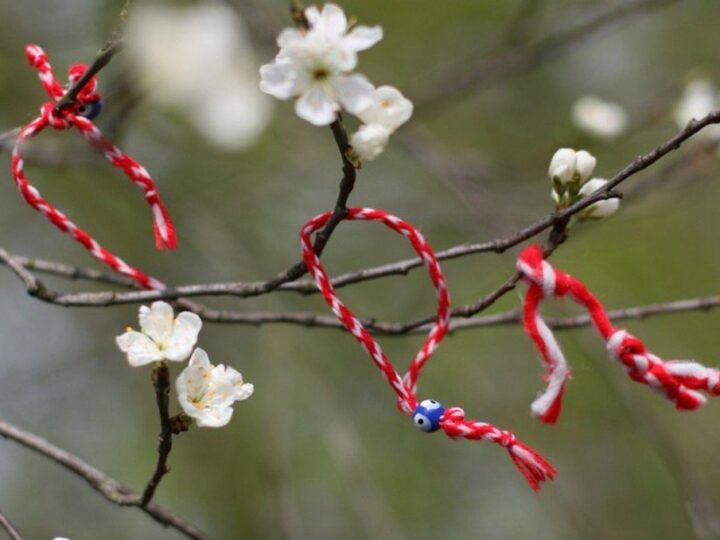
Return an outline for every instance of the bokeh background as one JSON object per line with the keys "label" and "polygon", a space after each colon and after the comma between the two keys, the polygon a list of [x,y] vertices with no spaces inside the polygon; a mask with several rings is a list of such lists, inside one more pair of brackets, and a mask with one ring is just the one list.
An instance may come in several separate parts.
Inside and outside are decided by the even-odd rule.
{"label": "bokeh background", "polygon": [[[468,414],[510,429],[548,456],[560,471],[557,481],[532,494],[503,451],[490,444],[459,442],[419,432],[395,410],[393,395],[365,354],[345,332],[278,325],[253,327],[207,324],[199,340],[214,362],[231,364],[256,386],[254,397],[236,405],[233,421],[222,430],[194,429],[176,439],[171,470],[155,499],[217,538],[560,539],[720,538],[720,405],[716,402],[693,414],[682,414],[607,361],[604,346],[589,328],[563,332],[560,338],[575,372],[558,426],[544,426],[530,417],[528,404],[541,386],[541,368],[532,345],[519,326],[463,331],[447,339],[423,375],[421,395],[464,406]],[[585,147],[599,158],[596,174],[607,177],[678,130],[671,112],[688,79],[699,74],[720,83],[720,3],[698,1],[652,2],[557,49],[544,49],[522,70],[458,92],[456,75],[472,71],[507,49],[560,34],[598,13],[636,2],[578,1],[344,0],[341,5],[364,24],[382,24],[386,39],[362,55],[359,70],[376,83],[396,85],[411,99],[435,95],[393,139],[385,155],[363,167],[350,203],[387,209],[419,225],[437,249],[504,236],[552,210],[546,171],[551,154],[560,146]],[[140,85],[129,54],[121,53],[100,76],[107,107],[98,123],[153,173],[175,220],[182,246],[173,254],[154,252],[148,211],[135,188],[71,133],[43,133],[28,151],[29,175],[46,196],[128,261],[173,284],[270,278],[299,259],[297,231],[304,219],[332,207],[341,170],[331,133],[296,118],[289,103],[267,101],[226,121],[241,122],[244,113],[261,127],[236,146],[212,139],[184,105],[163,100],[163,81],[149,91]],[[130,369],[112,338],[136,320],[137,306],[63,309],[30,299],[10,271],[0,269],[0,416],[71,451],[130,486],[141,489],[154,466],[158,425],[148,369]],[[610,308],[717,294],[720,259],[717,236],[720,193],[718,157],[703,152],[672,174],[659,174],[668,163],[694,150],[691,142],[656,167],[627,181],[621,212],[606,221],[578,223],[553,261],[586,281]],[[113,507],[75,476],[9,441],[0,441],[0,507],[29,539],[167,539],[180,537],[136,510]],[[33,118],[44,96],[22,53],[26,41],[43,45],[61,74],[70,62],[90,60],[116,24],[122,1],[32,0],[0,3],[0,126],[8,130]],[[0,245],[12,253],[98,267],[87,253],[25,205],[11,182],[8,151],[1,152]],[[720,312],[662,316],[626,325],[663,357],[695,358],[714,365],[720,350]],[[406,321],[432,312],[434,297],[422,271],[345,288],[342,294],[360,315]],[[256,67],[276,54],[271,36],[289,23],[286,1],[236,0],[223,4],[244,23],[238,47],[226,56],[243,59],[247,85],[257,85]],[[332,273],[410,257],[409,247],[379,226],[342,224],[323,257]],[[500,284],[512,271],[516,249],[503,255],[477,255],[444,263],[455,304],[470,303]],[[623,105],[631,127],[619,138],[604,140],[581,133],[571,120],[571,103],[589,93]],[[245,311],[327,310],[320,298],[281,293],[255,299],[207,299],[209,306]],[[381,339],[390,357],[403,365],[422,342],[418,335]],[[187,68],[189,50],[180,31],[161,51],[167,67]],[[196,68],[196,103],[232,101]],[[108,287],[47,278],[47,283],[62,290],[103,290]],[[489,312],[518,307],[519,293],[510,293]],[[557,314],[577,314],[570,304],[548,310]]]}

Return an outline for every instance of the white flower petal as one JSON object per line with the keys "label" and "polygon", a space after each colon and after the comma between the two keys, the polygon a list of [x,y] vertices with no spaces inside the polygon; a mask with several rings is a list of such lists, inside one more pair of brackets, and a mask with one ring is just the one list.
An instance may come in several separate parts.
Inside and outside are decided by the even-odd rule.
{"label": "white flower petal", "polygon": [[373,160],[381,154],[389,141],[390,133],[385,127],[375,124],[361,126],[359,130],[351,136],[350,143],[354,151],[364,160]]}
{"label": "white flower petal", "polygon": [[161,301],[155,301],[150,308],[142,305],[139,311],[139,321],[142,332],[147,335],[160,346],[167,342],[171,335],[173,327],[174,314],[173,309],[168,303]]}
{"label": "white flower petal", "polygon": [[[614,198],[596,202],[581,212],[581,217],[599,219],[607,217],[613,214],[619,209],[620,203],[620,199]],[[583,185],[579,192],[581,196],[586,197],[604,187],[608,183],[606,179],[594,178]]]}
{"label": "white flower petal", "polygon": [[329,98],[325,89],[321,85],[316,85],[308,91],[303,94],[295,103],[295,112],[302,118],[317,126],[322,126],[331,124],[336,118],[337,114],[337,105]]}
{"label": "white flower petal", "polygon": [[555,152],[551,160],[548,171],[548,174],[551,180],[557,180],[564,184],[570,182],[572,179],[575,167],[576,153],[573,149],[567,148],[561,148]]}
{"label": "white flower petal", "polygon": [[280,48],[283,48],[301,43],[304,38],[304,33],[296,29],[292,28],[286,28],[278,35],[277,39],[277,43]]}
{"label": "white flower petal", "polygon": [[261,78],[260,89],[264,92],[282,100],[288,99],[298,94],[298,75],[297,68],[290,62],[283,60],[261,66],[260,71]]}
{"label": "white flower petal", "polygon": [[350,113],[354,114],[366,107],[371,103],[371,97],[375,87],[362,75],[357,74],[348,76],[336,76],[331,79],[331,83],[335,89],[338,100],[344,109]]}
{"label": "white flower petal", "polygon": [[244,400],[248,398],[253,394],[254,390],[254,385],[251,383],[245,383],[236,387],[235,390],[234,399],[237,401]]}
{"label": "white flower petal", "polygon": [[619,199],[610,199],[599,201],[588,208],[583,215],[584,218],[600,219],[608,217],[618,211],[620,203]]}
{"label": "white flower petal", "polygon": [[193,415],[189,413],[188,414],[196,419],[198,427],[222,427],[228,424],[231,419],[233,414],[233,410],[231,406],[226,406],[222,407],[216,407],[199,410]]}
{"label": "white flower petal", "polygon": [[607,180],[599,178],[595,178],[585,183],[580,189],[578,193],[584,197],[590,195],[596,191],[602,188],[607,184]]}
{"label": "white flower petal", "polygon": [[[320,18],[319,24],[328,37],[341,37],[347,30],[347,20],[345,14],[341,8],[334,4],[328,3],[323,7]],[[313,24],[313,28],[315,28],[315,24]]]}
{"label": "white flower petal", "polygon": [[576,172],[580,179],[581,184],[588,180],[594,171],[596,164],[596,158],[585,150],[577,151],[575,167]]}
{"label": "white flower petal", "polygon": [[158,348],[154,341],[144,334],[136,331],[129,331],[116,337],[116,342],[121,351],[127,354],[128,361],[132,367],[142,366],[163,359],[163,354]]}
{"label": "white flower petal", "polygon": [[190,360],[188,365],[194,368],[206,368],[210,369],[211,365],[207,354],[205,350],[198,347],[193,353]]}
{"label": "white flower petal", "polygon": [[334,74],[345,73],[354,70],[358,62],[357,54],[352,50],[346,47],[341,47],[336,44],[330,47],[324,46],[323,50],[317,56],[322,59],[321,64],[326,68],[329,73]]}
{"label": "white flower petal", "polygon": [[343,38],[343,44],[355,52],[363,51],[373,46],[383,38],[383,29],[379,26],[372,27],[364,26],[357,26],[346,35]]}
{"label": "white flower petal", "polygon": [[320,12],[316,6],[311,6],[306,8],[304,13],[307,20],[311,28],[315,28],[322,24]]}
{"label": "white flower petal", "polygon": [[187,359],[196,343],[198,335],[202,327],[202,321],[198,315],[190,312],[182,312],[176,318],[171,337],[169,339],[164,354],[167,359],[173,361],[183,361]]}

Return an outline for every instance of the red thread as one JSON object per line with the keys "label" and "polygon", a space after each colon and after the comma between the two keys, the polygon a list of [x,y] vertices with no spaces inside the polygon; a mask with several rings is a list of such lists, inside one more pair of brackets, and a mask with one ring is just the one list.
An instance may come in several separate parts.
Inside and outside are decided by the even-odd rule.
{"label": "red thread", "polygon": [[[326,302],[337,317],[370,356],[375,364],[385,377],[398,398],[398,408],[407,415],[412,415],[418,405],[417,390],[418,379],[422,369],[447,333],[450,314],[450,302],[446,280],[433,250],[414,226],[395,216],[381,210],[366,208],[350,208],[343,219],[377,221],[407,238],[427,269],[437,294],[437,312],[435,321],[420,350],[410,363],[407,373],[401,377],[380,346],[363,325],[338,297],[330,280],[313,247],[311,236],[331,219],[332,212],[326,212],[307,221],[301,230],[300,235],[303,258],[310,274],[317,284]],[[462,408],[452,407],[446,409],[440,420],[440,428],[451,438],[463,438],[471,440],[486,440],[504,447],[533,490],[538,490],[541,482],[554,478],[557,470],[536,451],[520,441],[510,432],[502,430],[490,424],[466,419]]]}
{"label": "red thread", "polygon": [[693,361],[666,361],[649,352],[642,341],[623,330],[613,326],[602,304],[579,280],[552,267],[544,258],[542,249],[537,245],[530,245],[520,255],[516,266],[529,286],[524,304],[523,321],[525,329],[535,344],[547,367],[545,379],[549,387],[532,403],[532,412],[543,421],[551,423],[556,421],[561,409],[563,392],[570,375],[566,360],[553,334],[542,318],[539,307],[543,299],[550,296],[561,297],[567,296],[587,310],[596,329],[606,343],[610,355],[624,366],[632,380],[645,384],[656,390],[675,403],[677,410],[693,410],[704,404],[706,399],[698,390],[704,391],[712,395],[720,395],[720,372]]}
{"label": "red thread", "polygon": [[[23,170],[24,163],[20,150],[22,144],[49,126],[59,131],[75,127],[91,145],[98,149],[113,166],[120,169],[134,183],[142,189],[153,214],[153,225],[157,249],[174,249],[177,245],[176,233],[168,213],[148,172],[136,161],[107,140],[91,120],[79,115],[81,108],[98,102],[101,96],[97,91],[97,79],[93,76],[77,95],[76,102],[59,112],[54,111],[58,101],[66,94],[56,79],[46,53],[38,45],[26,45],[25,54],[30,65],[36,69],[41,83],[51,100],[41,106],[41,115],[20,129],[12,153],[11,169],[14,180],[25,200],[36,210],[46,216],[48,220],[60,230],[70,234],[95,257],[115,270],[130,277],[146,289],[161,289],[165,286],[159,281],[130,266],[101,245],[86,232],[74,224],[62,213],[42,197],[37,189],[30,184]],[[75,64],[69,70],[69,84],[77,82],[88,69],[85,64]]]}

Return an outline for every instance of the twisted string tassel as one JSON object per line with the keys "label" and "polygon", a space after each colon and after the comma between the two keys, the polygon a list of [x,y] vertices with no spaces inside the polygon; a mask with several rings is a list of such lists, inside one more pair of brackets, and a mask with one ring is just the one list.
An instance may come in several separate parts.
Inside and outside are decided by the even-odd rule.
{"label": "twisted string tassel", "polygon": [[546,261],[541,248],[536,245],[530,245],[520,255],[516,266],[529,286],[524,305],[523,318],[524,327],[537,347],[547,367],[546,376],[547,388],[532,404],[531,411],[543,421],[552,423],[556,421],[560,412],[563,392],[570,375],[566,360],[552,332],[543,320],[539,310],[540,303],[547,297],[569,297],[587,310],[597,331],[606,343],[610,357],[622,363],[632,380],[648,385],[673,402],[678,410],[693,410],[706,403],[706,398],[698,391],[704,391],[713,396],[720,395],[720,372],[693,361],[666,361],[648,351],[643,342],[626,331],[613,326],[602,304],[579,280],[554,268]]}
{"label": "twisted string tassel", "polygon": [[[74,127],[95,147],[100,150],[110,163],[124,172],[127,177],[142,189],[153,214],[153,225],[157,247],[173,249],[177,246],[176,234],[168,213],[160,199],[152,179],[146,170],[130,156],[125,154],[105,138],[91,120],[100,110],[101,98],[97,90],[97,79],[93,76],[78,93],[76,102],[59,113],[55,111],[56,104],[66,93],[56,79],[46,53],[36,45],[27,45],[25,52],[29,64],[37,70],[41,84],[52,101],[42,104],[40,116],[30,122],[19,131],[12,153],[11,168],[14,181],[26,201],[60,230],[70,234],[95,257],[116,271],[130,277],[143,287],[149,289],[161,289],[165,287],[163,283],[130,266],[101,245],[85,231],[77,226],[45,199],[36,188],[31,185],[24,171],[24,161],[21,154],[21,146],[48,126],[57,130],[65,130]],[[69,80],[71,85],[77,82],[87,70],[87,66],[78,63],[69,69]]]}
{"label": "twisted string tassel", "polygon": [[434,400],[425,400],[419,403],[416,392],[418,379],[422,369],[447,333],[450,313],[450,303],[447,283],[433,250],[414,226],[384,211],[366,208],[351,208],[343,219],[377,221],[407,238],[427,269],[437,295],[437,312],[435,321],[427,337],[416,356],[412,360],[404,377],[401,377],[380,346],[359,320],[337,295],[328,275],[313,248],[312,234],[326,225],[332,216],[332,212],[327,212],[311,219],[302,227],[300,235],[303,258],[309,272],[334,314],[361,345],[387,380],[397,397],[398,408],[411,417],[416,426],[423,431],[430,432],[442,429],[449,437],[491,441],[504,447],[533,490],[538,491],[541,482],[554,478],[556,471],[537,451],[517,440],[513,434],[486,423],[466,420],[461,408],[451,408],[446,411],[440,403]]}
{"label": "twisted string tassel", "polygon": [[454,407],[446,409],[439,422],[440,427],[451,439],[462,438],[473,440],[486,440],[505,447],[517,468],[526,479],[533,491],[539,491],[541,482],[554,479],[557,471],[546,459],[535,450],[517,439],[512,432],[502,430],[490,424],[466,419],[462,408]]}

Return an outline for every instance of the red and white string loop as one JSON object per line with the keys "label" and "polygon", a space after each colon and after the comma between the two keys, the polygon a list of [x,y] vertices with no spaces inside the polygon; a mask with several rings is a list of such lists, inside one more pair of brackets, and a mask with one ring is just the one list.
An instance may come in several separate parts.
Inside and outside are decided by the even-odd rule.
{"label": "red and white string loop", "polygon": [[714,396],[720,395],[720,372],[693,361],[666,361],[648,351],[642,341],[623,330],[614,327],[601,303],[579,280],[552,267],[545,259],[541,247],[532,244],[519,255],[517,266],[528,286],[524,304],[523,319],[524,327],[535,344],[547,367],[545,378],[547,385],[546,389],[532,404],[531,411],[544,422],[554,423],[560,414],[564,389],[570,377],[570,371],[564,355],[552,332],[545,323],[539,310],[541,302],[548,297],[569,297],[587,310],[596,329],[606,343],[610,357],[616,360],[625,367],[631,379],[649,386],[673,402],[678,410],[693,410],[707,402],[700,390]]}
{"label": "red and white string loop", "polygon": [[[300,235],[303,258],[310,274],[317,284],[326,302],[336,316],[370,356],[397,396],[398,408],[411,417],[421,406],[416,395],[419,376],[422,369],[447,333],[450,314],[450,299],[446,280],[433,250],[418,230],[411,224],[385,211],[367,208],[350,208],[343,219],[353,220],[377,221],[407,238],[426,268],[437,294],[437,312],[434,324],[422,346],[411,362],[405,375],[401,377],[380,346],[359,320],[337,295],[328,276],[313,247],[312,234],[326,225],[333,213],[327,212],[311,219],[302,227]],[[463,438],[471,440],[486,440],[506,448],[512,460],[534,490],[538,490],[541,482],[554,478],[556,471],[538,452],[520,441],[510,432],[502,430],[490,424],[466,419],[463,410],[457,407],[446,408],[438,421],[438,428],[443,430],[450,438]],[[438,410],[443,410],[437,402],[433,402]]]}
{"label": "red and white string loop", "polygon": [[[91,145],[98,149],[113,166],[121,170],[134,183],[143,190],[147,202],[151,208],[157,249],[174,249],[177,245],[175,230],[169,215],[160,198],[151,176],[136,160],[124,153],[104,137],[92,121],[80,114],[83,108],[99,103],[101,97],[97,90],[97,79],[93,76],[78,93],[74,103],[56,112],[57,102],[65,95],[65,91],[55,77],[46,53],[38,45],[28,45],[24,51],[29,64],[37,70],[41,84],[51,100],[42,105],[40,116],[20,129],[12,153],[12,173],[15,183],[28,204],[47,217],[50,222],[62,231],[70,234],[95,257],[113,269],[132,278],[143,287],[149,289],[161,289],[165,286],[159,281],[130,266],[102,246],[86,232],[73,223],[62,213],[41,196],[40,192],[30,184],[24,170],[24,163],[21,153],[21,146],[48,126],[59,131],[75,127]],[[75,64],[69,68],[69,85],[76,83],[88,69],[85,64]]]}

